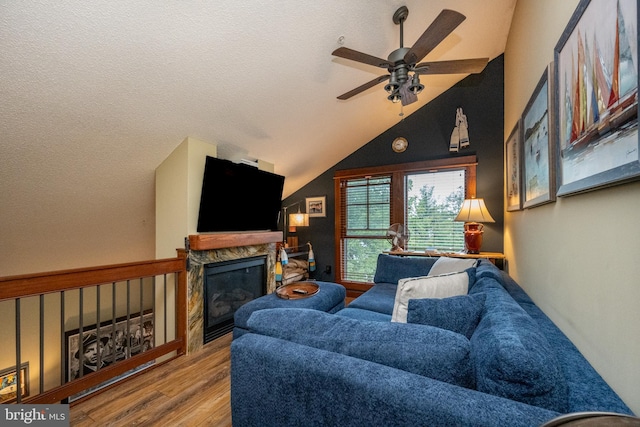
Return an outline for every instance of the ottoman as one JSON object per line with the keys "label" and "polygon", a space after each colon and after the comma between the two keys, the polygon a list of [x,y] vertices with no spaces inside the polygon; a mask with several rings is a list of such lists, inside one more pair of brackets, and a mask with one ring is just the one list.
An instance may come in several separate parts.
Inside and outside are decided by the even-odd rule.
{"label": "ottoman", "polygon": [[334,313],[344,308],[346,293],[345,288],[341,285],[330,282],[313,281],[319,286],[318,292],[308,298],[296,299],[284,299],[279,297],[274,293],[257,298],[245,304],[236,311],[234,315],[234,321],[233,340],[248,332],[247,325],[247,321],[253,312],[259,310],[273,308],[302,308],[313,309],[330,313]]}

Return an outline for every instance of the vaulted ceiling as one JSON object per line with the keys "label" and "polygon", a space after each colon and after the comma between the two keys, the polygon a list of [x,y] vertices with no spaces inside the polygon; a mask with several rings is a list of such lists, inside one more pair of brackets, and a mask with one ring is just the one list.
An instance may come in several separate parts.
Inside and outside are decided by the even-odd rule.
{"label": "vaulted ceiling", "polygon": [[[300,2],[296,0],[210,1],[137,1],[6,0],[0,2],[0,204],[3,213],[17,219],[40,209],[100,209],[106,201],[132,213],[154,204],[154,170],[187,135],[274,163],[276,172],[286,176],[285,197],[399,121],[400,105],[388,102],[382,84],[344,102],[335,97],[386,72],[330,55],[340,45],[383,58],[399,46],[399,27],[391,21],[396,8],[406,4],[410,13],[404,25],[404,45],[411,46],[443,8],[454,9],[468,18],[424,59],[431,60],[495,57],[503,53],[516,0],[337,0]],[[423,76],[426,88],[417,102],[403,109],[407,116],[466,76]]]}

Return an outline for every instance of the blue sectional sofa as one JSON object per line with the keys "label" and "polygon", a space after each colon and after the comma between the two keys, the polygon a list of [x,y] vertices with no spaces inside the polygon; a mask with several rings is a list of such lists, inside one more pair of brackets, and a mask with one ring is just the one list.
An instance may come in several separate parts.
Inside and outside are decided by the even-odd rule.
{"label": "blue sectional sofa", "polygon": [[587,411],[601,411],[630,414],[630,410],[596,372],[577,349],[509,276],[487,261],[481,260],[473,268],[466,268],[467,294],[445,298],[422,298],[408,300],[407,323],[391,322],[398,288],[411,278],[428,276],[436,258],[379,256],[374,287],[342,309],[332,313],[327,312],[328,303],[301,308],[261,303],[243,313],[243,330],[232,343],[231,387],[232,419],[235,426],[538,426],[563,414]]}

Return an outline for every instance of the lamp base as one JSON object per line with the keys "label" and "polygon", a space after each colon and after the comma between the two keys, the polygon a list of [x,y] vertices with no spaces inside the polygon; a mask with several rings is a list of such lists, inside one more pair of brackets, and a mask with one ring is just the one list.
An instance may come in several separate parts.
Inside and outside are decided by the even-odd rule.
{"label": "lamp base", "polygon": [[466,253],[471,254],[479,254],[482,243],[483,237],[483,224],[478,223],[474,222],[469,222],[464,224],[464,229],[465,245]]}

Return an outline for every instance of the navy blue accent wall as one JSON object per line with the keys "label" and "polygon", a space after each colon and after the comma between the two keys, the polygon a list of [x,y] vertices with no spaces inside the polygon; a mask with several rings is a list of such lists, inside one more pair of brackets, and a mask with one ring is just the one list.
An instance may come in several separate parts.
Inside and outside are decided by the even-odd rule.
{"label": "navy blue accent wall", "polygon": [[[366,144],[293,194],[283,201],[283,207],[307,197],[327,196],[327,216],[310,218],[310,226],[297,229],[300,244],[312,241],[318,267],[316,276],[318,280],[333,280],[335,252],[334,247],[334,185],[333,178],[335,171],[340,170],[411,162],[452,157],[457,155],[449,153],[449,141],[455,123],[456,109],[461,106],[468,119],[471,146],[460,151],[459,155],[475,154],[477,158],[477,197],[484,198],[488,209],[496,222],[492,224],[486,224],[482,251],[503,252],[503,205],[504,77],[504,58],[503,54],[489,63],[483,73],[469,76],[414,113]],[[394,153],[391,148],[391,142],[400,135],[409,141],[408,149],[402,153]],[[331,266],[331,274],[324,274],[326,266]],[[385,102],[383,92],[381,88],[381,102]]]}

